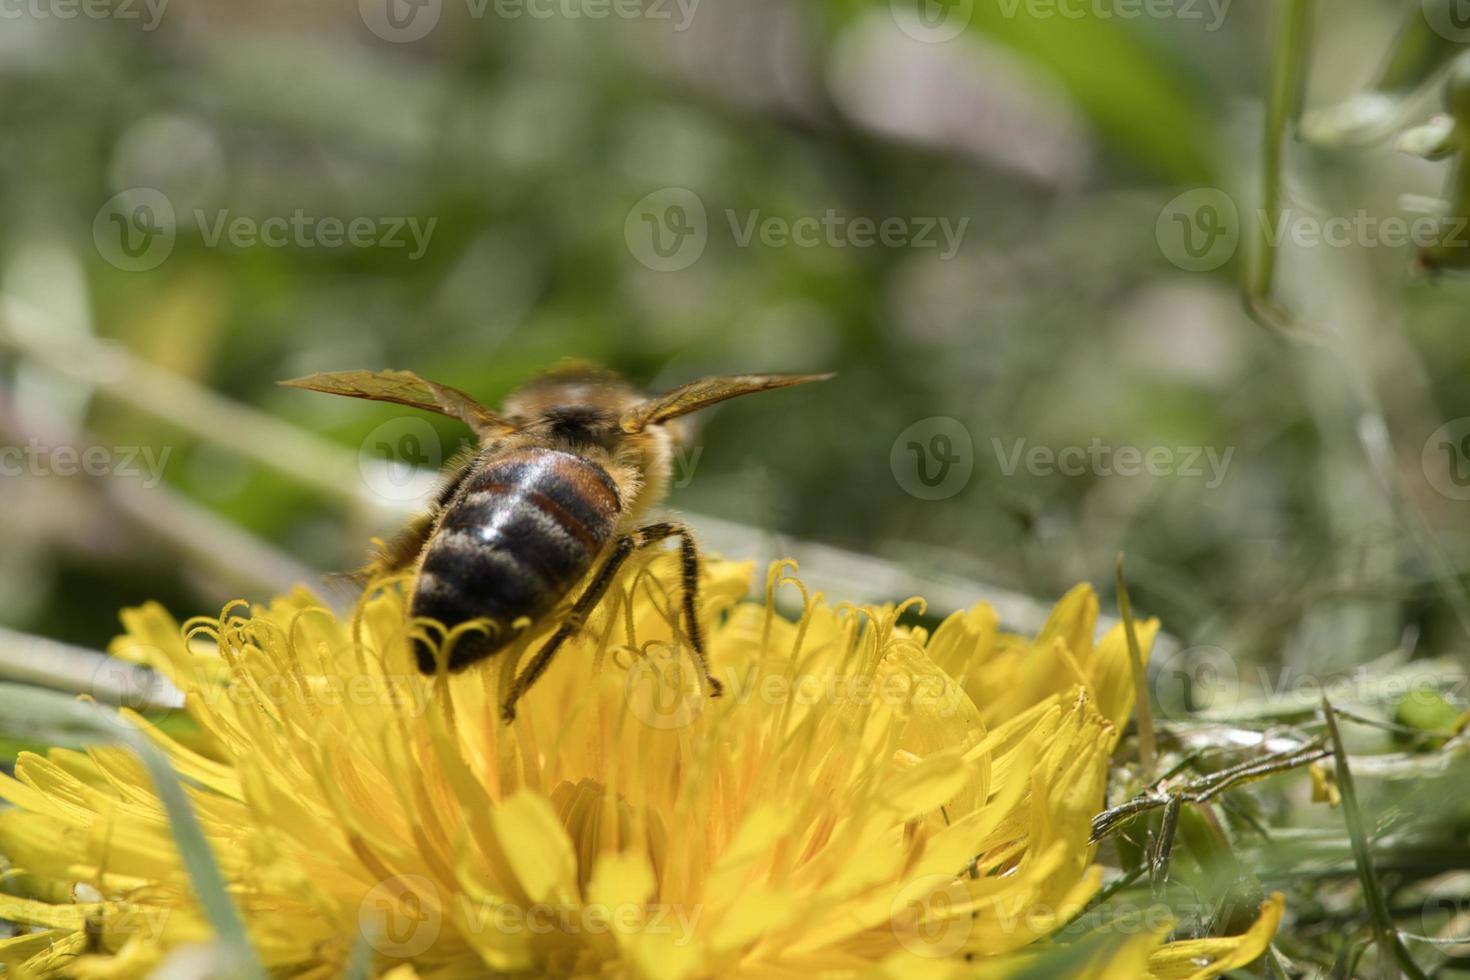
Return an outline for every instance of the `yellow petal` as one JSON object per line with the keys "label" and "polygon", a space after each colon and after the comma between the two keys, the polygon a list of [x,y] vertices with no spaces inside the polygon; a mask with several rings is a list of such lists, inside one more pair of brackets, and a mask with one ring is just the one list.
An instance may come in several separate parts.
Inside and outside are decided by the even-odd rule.
{"label": "yellow petal", "polygon": [[[1112,724],[1116,732],[1121,733],[1133,711],[1135,696],[1133,670],[1123,624],[1118,624],[1107,632],[1090,658],[1082,664],[1099,710]],[[1134,622],[1143,665],[1147,666],[1154,641],[1160,629],[1160,623],[1155,619]]]}
{"label": "yellow petal", "polygon": [[1258,919],[1246,933],[1238,937],[1212,938],[1182,941],[1166,945],[1154,953],[1148,960],[1149,976],[1155,980],[1208,980],[1232,970],[1245,967],[1264,954],[1277,930],[1284,912],[1284,896],[1276,892],[1261,905]]}
{"label": "yellow petal", "polygon": [[[628,852],[601,855],[598,859],[588,887],[588,901],[611,911],[629,907],[642,907],[654,894],[656,883],[653,870],[645,855]],[[627,916],[612,916],[611,923],[614,932],[622,936],[628,921]]]}
{"label": "yellow petal", "polygon": [[529,901],[536,904],[567,904],[574,900],[577,878],[576,859],[572,844],[549,802],[544,797],[529,791],[519,791],[506,800],[491,813],[491,821],[508,861]]}

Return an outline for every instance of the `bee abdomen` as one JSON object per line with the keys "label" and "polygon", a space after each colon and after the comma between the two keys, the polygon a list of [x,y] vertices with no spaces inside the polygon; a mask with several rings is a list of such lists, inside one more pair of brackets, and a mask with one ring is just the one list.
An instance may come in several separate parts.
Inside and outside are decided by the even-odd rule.
{"label": "bee abdomen", "polygon": [[[449,669],[458,669],[496,653],[513,638],[512,625],[521,618],[537,619],[549,610],[583,577],[613,532],[621,506],[616,489],[603,469],[574,455],[551,450],[535,449],[511,452],[493,460],[470,476],[442,519],[426,553],[413,599],[412,615],[436,620],[449,629],[474,619],[488,619],[495,625],[490,636],[473,631],[460,636],[450,654]],[[434,653],[427,644],[417,643],[416,654],[421,670],[435,671]]]}

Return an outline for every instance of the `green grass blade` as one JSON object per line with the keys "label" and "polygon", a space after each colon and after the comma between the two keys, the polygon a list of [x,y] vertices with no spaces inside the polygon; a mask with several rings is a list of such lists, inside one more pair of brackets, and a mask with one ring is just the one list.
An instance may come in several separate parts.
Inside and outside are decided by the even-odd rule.
{"label": "green grass blade", "polygon": [[1140,764],[1143,783],[1148,784],[1153,783],[1157,757],[1156,738],[1147,680],[1124,573],[1124,555],[1119,553],[1116,560],[1116,586],[1120,617],[1124,625],[1135,692],[1135,708],[1139,738]]}
{"label": "green grass blade", "polygon": [[1246,285],[1247,307],[1259,322],[1276,329],[1288,329],[1294,326],[1291,315],[1272,301],[1277,260],[1277,244],[1271,233],[1281,211],[1282,172],[1288,128],[1297,120],[1302,102],[1308,57],[1312,0],[1283,0],[1279,6],[1274,55],[1265,117],[1260,195],[1262,220],[1256,222],[1258,234]]}
{"label": "green grass blade", "polygon": [[1395,978],[1399,975],[1392,965],[1396,962],[1412,980],[1428,980],[1412,959],[1399,937],[1392,916],[1373,869],[1367,836],[1344,746],[1332,706],[1324,694],[1322,708],[1329,733],[1336,766],[1336,775],[1342,798],[1342,809],[1380,956],[1381,969],[1385,978]]}
{"label": "green grass blade", "polygon": [[29,733],[47,733],[59,744],[92,744],[103,742],[125,745],[140,758],[168,815],[180,856],[189,874],[201,906],[220,943],[223,960],[230,965],[232,976],[244,980],[264,980],[266,975],[255,954],[201,826],[178,777],[164,755],[138,730],[116,713],[95,703],[22,685],[0,684],[0,717],[6,725],[23,726]]}

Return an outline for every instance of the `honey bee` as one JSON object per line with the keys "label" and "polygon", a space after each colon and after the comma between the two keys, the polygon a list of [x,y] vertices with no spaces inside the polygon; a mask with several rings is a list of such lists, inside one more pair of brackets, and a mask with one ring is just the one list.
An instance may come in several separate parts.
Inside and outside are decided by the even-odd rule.
{"label": "honey bee", "polygon": [[705,378],[647,398],[617,374],[576,363],[548,372],[513,393],[497,414],[460,390],[402,371],[326,373],[282,383],[287,386],[414,407],[462,420],[477,434],[479,446],[451,462],[431,510],[414,521],[355,575],[361,581],[413,571],[411,616],[441,623],[448,631],[475,622],[485,627],[458,632],[441,655],[423,636],[412,640],[417,665],[424,674],[458,671],[502,651],[521,631],[549,614],[603,558],[561,624],[514,681],[501,706],[505,722],[514,720],[517,704],[607,592],[618,571],[636,550],[677,538],[680,546],[683,619],[690,644],[711,698],[723,690],[711,673],[698,620],[699,553],[689,527],[674,521],[645,523],[647,513],[666,496],[681,416],[734,397],[824,380],[832,375],[759,375]]}

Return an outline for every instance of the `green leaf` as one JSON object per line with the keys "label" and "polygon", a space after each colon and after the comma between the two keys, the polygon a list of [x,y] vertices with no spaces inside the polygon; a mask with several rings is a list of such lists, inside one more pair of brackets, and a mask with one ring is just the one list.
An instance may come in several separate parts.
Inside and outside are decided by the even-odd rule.
{"label": "green leaf", "polygon": [[[1399,724],[1427,734],[1439,735],[1446,739],[1450,736],[1462,713],[1457,707],[1450,703],[1440,691],[1428,688],[1420,688],[1409,692],[1400,699],[1395,710],[1395,720]],[[1443,744],[1442,738],[1434,744]]]}

